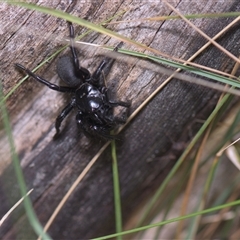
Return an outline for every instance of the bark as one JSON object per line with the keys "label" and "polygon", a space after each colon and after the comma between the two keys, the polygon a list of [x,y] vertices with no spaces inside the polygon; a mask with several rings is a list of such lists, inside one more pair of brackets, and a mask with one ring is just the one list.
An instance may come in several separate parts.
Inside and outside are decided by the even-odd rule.
{"label": "bark", "polygon": [[[105,143],[94,139],[89,139],[78,133],[74,114],[67,118],[62,128],[62,134],[57,140],[53,140],[55,119],[61,110],[69,102],[69,97],[57,92],[52,91],[29,78],[16,90],[7,101],[15,143],[28,188],[34,188],[31,198],[39,220],[44,225],[71,185],[87,164]],[[174,79],[146,106],[118,137],[117,144],[117,152],[121,189],[123,219],[124,223],[163,180],[188,142],[194,135],[201,125],[198,120],[207,118],[215,104],[219,93],[207,88]],[[12,65],[17,62],[32,69],[57,50],[63,45],[62,40],[68,36],[68,29],[65,21],[54,17],[1,3],[0,7],[1,27],[1,53],[0,61],[2,82],[5,94],[14,87],[22,76]],[[107,148],[71,196],[49,229],[50,236],[54,239],[82,239],[100,236],[115,232],[111,160],[111,149]],[[134,22],[109,25],[108,28],[142,43],[175,57],[187,59],[206,42],[203,38],[181,20],[160,22]],[[158,66],[137,58],[124,57],[116,60],[106,83],[117,99],[132,101],[131,113],[166,79],[165,75],[148,66]],[[128,10],[115,20],[125,20],[173,14],[163,3],[155,1],[114,1],[114,5],[106,1],[73,1],[50,1],[41,1],[42,5],[57,8],[93,22],[99,23],[122,11]],[[6,136],[2,128],[1,133],[1,166],[0,187],[1,217],[20,197],[18,187],[12,165]],[[173,1],[172,5],[185,14],[196,13],[239,11],[238,0],[218,2],[212,0],[205,2],[199,1]],[[16,237],[25,239],[36,238],[25,217],[23,207],[19,207],[3,225],[0,233],[1,239],[12,239]],[[224,71],[235,63],[214,47],[209,47],[195,62]],[[92,47],[79,46],[80,64],[93,72],[106,53],[98,51]],[[197,19],[191,21],[212,37],[233,19]],[[239,27],[235,26],[219,40],[220,44],[237,56],[239,55]],[[56,73],[56,58],[43,66],[37,73],[47,79],[58,84]],[[87,42],[116,46],[120,41],[95,33],[91,33],[83,39]],[[77,25],[76,32],[80,34],[85,30]],[[134,49],[131,45],[124,44],[123,48]]]}

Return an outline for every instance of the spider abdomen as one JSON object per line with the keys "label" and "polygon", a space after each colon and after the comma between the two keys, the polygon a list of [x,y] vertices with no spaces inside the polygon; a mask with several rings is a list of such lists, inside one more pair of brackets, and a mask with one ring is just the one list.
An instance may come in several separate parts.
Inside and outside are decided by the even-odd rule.
{"label": "spider abdomen", "polygon": [[61,57],[60,57],[57,63],[57,71],[58,75],[62,81],[64,81],[68,86],[73,87],[79,86],[82,82],[80,78],[76,76],[73,59],[70,56],[66,55]]}

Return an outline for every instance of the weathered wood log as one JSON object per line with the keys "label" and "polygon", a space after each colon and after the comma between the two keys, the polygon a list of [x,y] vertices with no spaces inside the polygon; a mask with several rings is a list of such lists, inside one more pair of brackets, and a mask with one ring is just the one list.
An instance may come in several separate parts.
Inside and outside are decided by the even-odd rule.
{"label": "weathered wood log", "polygon": [[[43,225],[47,222],[53,211],[76,178],[105,142],[89,139],[78,133],[74,113],[66,120],[60,138],[53,141],[55,119],[68,100],[63,94],[52,91],[30,78],[16,90],[7,101],[17,151],[19,155],[26,180],[29,189],[34,188],[31,198],[38,217]],[[216,103],[218,93],[212,90],[174,79],[153,99],[121,133],[117,142],[117,151],[121,188],[123,220],[127,220],[134,210],[165,177],[188,142],[201,125],[196,119],[206,119]],[[0,3],[1,30],[1,50],[0,55],[1,77],[5,94],[18,82],[22,75],[12,65],[17,62],[32,69],[58,49],[63,44],[59,41],[69,36],[66,22],[47,15]],[[110,148],[108,147],[74,192],[49,229],[49,234],[55,239],[84,239],[114,233],[114,213]],[[181,20],[160,22],[135,22],[108,26],[117,32],[175,57],[186,59],[202,46],[206,41]],[[145,98],[165,80],[166,76],[147,68],[146,64],[142,67],[142,60],[124,57],[124,59],[117,59],[106,82],[119,99],[132,101],[131,112],[135,110]],[[67,1],[46,3],[42,4],[68,12],[94,22],[99,23],[124,10],[127,11],[117,20],[125,20],[172,14],[170,9],[160,2],[132,2],[119,0],[110,5],[108,1],[96,1],[88,2],[75,1],[71,4]],[[1,217],[20,197],[18,187],[10,160],[7,141],[2,128],[1,133],[1,144],[0,211]],[[4,239],[23,238],[36,238],[26,219],[23,208],[19,207],[1,228],[0,237]],[[185,14],[207,12],[239,11],[238,0],[219,2],[209,0],[206,4],[202,2],[177,1],[173,5]],[[195,62],[224,71],[225,64],[234,65],[233,61],[214,47],[210,47]],[[232,20],[230,19],[198,19],[191,21],[212,37]],[[104,56],[98,56],[95,48],[79,47],[81,65],[92,71]],[[219,40],[220,44],[237,56],[239,52],[239,26],[233,28]],[[91,33],[85,37],[83,41],[116,46],[118,42],[97,33]],[[55,67],[57,61],[53,60],[42,67],[38,74],[57,83]],[[75,31],[79,34],[84,30],[78,26]],[[123,48],[132,48],[126,43]]]}

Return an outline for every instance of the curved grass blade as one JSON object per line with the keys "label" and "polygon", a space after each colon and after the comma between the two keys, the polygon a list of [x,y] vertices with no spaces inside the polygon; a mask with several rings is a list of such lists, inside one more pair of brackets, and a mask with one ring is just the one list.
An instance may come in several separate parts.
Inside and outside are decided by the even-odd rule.
{"label": "curved grass blade", "polygon": [[96,24],[90,22],[81,18],[77,17],[65,12],[59,10],[37,5],[30,3],[21,2],[15,1],[4,1],[7,3],[18,6],[26,8],[32,10],[34,10],[47,14],[64,19],[73,23],[75,23],[92,30],[109,36],[117,39],[121,41],[127,42],[140,47],[148,48],[145,44],[141,44],[129,38],[123,36],[110,30]]}
{"label": "curved grass blade", "polygon": [[41,235],[43,239],[51,239],[47,234],[43,232],[43,229],[37,218],[37,217],[33,209],[33,207],[29,197],[27,195],[27,188],[24,179],[18,156],[17,155],[15,148],[14,139],[12,133],[9,119],[5,103],[5,101],[2,101],[3,96],[2,91],[2,87],[0,83],[0,108],[3,121],[6,133],[7,134],[11,152],[13,164],[17,179],[19,184],[20,190],[22,197],[24,197],[23,202],[28,219],[30,224],[34,230],[36,234]]}
{"label": "curved grass blade", "polygon": [[[114,140],[111,142],[112,152],[112,166],[113,178],[114,196],[115,214],[116,233],[121,233],[122,231],[122,221],[121,204],[120,185],[119,180],[118,167],[117,158],[115,141]],[[117,239],[120,240],[122,239],[121,236],[117,236]]]}
{"label": "curved grass blade", "polygon": [[131,230],[123,231],[123,232],[109,235],[102,237],[92,239],[94,240],[101,240],[113,238],[120,235],[125,235],[129,234],[134,233],[152,228],[164,225],[178,221],[179,221],[190,218],[200,215],[211,213],[222,209],[234,206],[240,205],[240,200],[238,200],[233,202],[225,204],[215,207],[203,210],[204,211],[194,212],[194,213],[179,217],[164,221],[153,224],[148,225],[143,227],[136,228]]}

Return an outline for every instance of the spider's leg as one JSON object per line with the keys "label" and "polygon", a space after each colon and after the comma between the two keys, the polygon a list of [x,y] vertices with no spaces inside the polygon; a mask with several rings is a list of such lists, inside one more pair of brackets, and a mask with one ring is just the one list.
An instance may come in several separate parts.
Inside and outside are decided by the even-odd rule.
{"label": "spider's leg", "polygon": [[[102,60],[98,67],[93,74],[91,78],[91,83],[98,86],[106,86],[106,85],[104,81],[104,76],[106,76],[109,72],[112,67],[113,63],[114,63],[115,59],[114,59],[107,57],[106,58]],[[116,47],[115,47],[113,51],[117,52],[119,47],[121,47],[123,43],[122,42]]]}
{"label": "spider's leg", "polygon": [[107,88],[102,88],[102,92],[105,96],[106,100],[106,104],[111,107],[123,106],[124,107],[128,108],[132,105],[131,104],[130,102],[118,101],[111,100],[109,97],[108,90]]}
{"label": "spider's leg", "polygon": [[104,58],[106,59],[103,59],[101,63],[100,63],[98,67],[95,71],[92,76],[92,79],[96,81],[97,80],[101,78],[103,73],[103,75],[107,75],[106,74],[106,73],[104,74],[103,70],[106,68],[106,64],[108,68],[107,70],[107,74],[109,72],[113,64],[114,60],[109,58]]}
{"label": "spider's leg", "polygon": [[62,122],[65,118],[71,111],[74,107],[76,102],[75,98],[72,98],[71,102],[65,107],[57,118],[55,123],[56,133],[54,137],[58,136],[58,135],[60,132],[60,127]]}
{"label": "spider's leg", "polygon": [[113,107],[122,106],[128,108],[132,105],[131,104],[130,102],[118,101],[109,100],[108,103],[109,105]]}
{"label": "spider's leg", "polygon": [[108,140],[112,140],[117,138],[116,137],[110,134],[110,130],[114,129],[106,124],[95,124],[97,123],[83,113],[79,111],[76,117],[76,118],[79,128],[83,131],[85,135],[89,137],[96,136],[96,137]]}
{"label": "spider's leg", "polygon": [[51,83],[43,78],[35,74],[31,71],[20,64],[16,63],[18,64],[15,64],[16,67],[20,69],[39,82],[45,85],[51,89],[56,91],[63,92],[75,92],[75,88],[67,87],[63,86],[59,86]]}
{"label": "spider's leg", "polygon": [[70,47],[73,59],[75,71],[76,76],[82,79],[89,79],[91,76],[90,72],[87,69],[80,66],[78,58],[77,53],[75,46],[75,39],[74,41],[75,35],[74,28],[71,22],[68,22],[69,26],[70,40]]}
{"label": "spider's leg", "polygon": [[121,118],[122,117],[110,116],[105,116],[105,120],[114,127],[118,124],[125,124],[127,119],[123,117]]}
{"label": "spider's leg", "polygon": [[91,119],[88,119],[88,117],[83,112],[79,111],[78,112],[76,116],[76,120],[79,128],[83,131],[86,136],[90,137],[92,132],[92,128]]}

